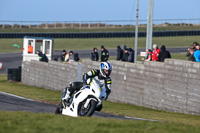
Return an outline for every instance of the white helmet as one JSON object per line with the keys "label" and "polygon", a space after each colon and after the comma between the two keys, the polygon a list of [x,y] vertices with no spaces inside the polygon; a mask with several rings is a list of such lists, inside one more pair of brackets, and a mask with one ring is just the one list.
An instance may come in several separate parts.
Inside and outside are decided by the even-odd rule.
{"label": "white helmet", "polygon": [[[110,63],[106,62],[101,62],[100,67],[100,72],[103,77],[105,77],[105,78],[110,76],[112,69],[112,65],[111,67]],[[106,73],[105,70],[108,70]]]}

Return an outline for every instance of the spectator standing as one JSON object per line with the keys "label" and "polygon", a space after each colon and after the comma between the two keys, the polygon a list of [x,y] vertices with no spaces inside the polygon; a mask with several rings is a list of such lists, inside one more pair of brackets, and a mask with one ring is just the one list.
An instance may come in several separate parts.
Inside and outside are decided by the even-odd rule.
{"label": "spectator standing", "polygon": [[128,60],[128,62],[134,62],[134,57],[135,51],[131,48],[129,48],[128,51],[129,55]]}
{"label": "spectator standing", "polygon": [[46,55],[41,52],[42,51],[37,50],[37,53],[39,57],[39,61],[46,62],[48,62],[48,59]]}
{"label": "spectator standing", "polygon": [[123,55],[122,60],[123,61],[128,62],[129,54],[128,49],[126,48]]}
{"label": "spectator standing", "polygon": [[118,60],[118,61],[122,59],[123,53],[123,51],[120,46],[117,46],[117,56],[116,60]]}
{"label": "spectator standing", "polygon": [[194,56],[190,54],[190,49],[193,49],[195,51],[196,50],[194,46],[192,44],[188,49],[187,53],[186,54],[187,58],[188,56],[188,61],[195,61],[195,60]]}
{"label": "spectator standing", "polygon": [[200,50],[200,45],[197,43],[195,43],[195,46],[196,50]]}
{"label": "spectator standing", "polygon": [[62,62],[66,61],[65,60],[66,52],[65,48],[62,52],[61,59]]}
{"label": "spectator standing", "polygon": [[158,55],[158,61],[165,62],[163,61],[167,58],[171,58],[171,55],[169,51],[167,51],[165,45],[162,45],[160,49],[161,50]]}
{"label": "spectator standing", "polygon": [[91,53],[91,60],[94,61],[98,61],[99,59],[98,49],[96,48],[95,47]]}
{"label": "spectator standing", "polygon": [[123,54],[125,52],[126,46],[124,43],[122,46]]}
{"label": "spectator standing", "polygon": [[63,61],[68,62],[71,60],[74,60],[73,54],[75,53],[72,51],[68,51],[68,52],[65,57],[65,60]]}
{"label": "spectator standing", "polygon": [[141,59],[147,61],[152,61],[152,53],[153,53],[151,49],[147,49],[146,52],[146,57],[144,58]]}
{"label": "spectator standing", "polygon": [[194,49],[190,49],[189,48],[190,54],[194,56],[196,62],[200,62],[200,50],[198,50],[194,51]]}
{"label": "spectator standing", "polygon": [[105,49],[103,45],[101,47],[101,62],[107,62],[107,61],[109,57],[109,52]]}
{"label": "spectator standing", "polygon": [[74,53],[73,56],[74,54],[74,61],[78,62],[80,60],[79,55],[78,53]]}
{"label": "spectator standing", "polygon": [[157,45],[158,44],[154,44],[153,47],[152,61],[158,61],[158,55],[160,51],[160,50]]}

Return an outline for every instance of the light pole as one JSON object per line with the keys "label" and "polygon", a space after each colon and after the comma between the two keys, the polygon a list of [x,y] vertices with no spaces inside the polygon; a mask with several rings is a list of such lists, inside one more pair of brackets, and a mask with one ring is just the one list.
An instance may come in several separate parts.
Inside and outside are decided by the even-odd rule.
{"label": "light pole", "polygon": [[137,4],[136,13],[136,20],[135,33],[135,50],[134,59],[134,63],[138,62],[137,61],[137,52],[138,38],[138,21],[139,7],[139,0],[137,0]]}
{"label": "light pole", "polygon": [[153,24],[153,10],[154,0],[148,0],[148,12],[147,21],[147,25],[146,40],[146,49],[151,49],[152,47],[152,38],[153,26],[152,28]]}

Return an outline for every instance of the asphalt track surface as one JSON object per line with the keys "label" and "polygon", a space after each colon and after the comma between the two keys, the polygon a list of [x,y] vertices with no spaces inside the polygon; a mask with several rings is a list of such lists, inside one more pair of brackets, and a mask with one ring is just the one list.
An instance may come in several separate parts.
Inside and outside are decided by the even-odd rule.
{"label": "asphalt track surface", "polygon": [[[5,111],[23,111],[35,113],[50,113],[54,114],[55,113],[56,105],[49,104],[36,101],[22,97],[7,93],[3,92],[0,91],[0,110]],[[100,112],[95,112],[93,115],[93,117],[97,117],[113,119],[117,119],[138,120],[155,121],[157,120],[144,119],[142,118],[129,117],[125,116],[116,115]]]}
{"label": "asphalt track surface", "polygon": [[[0,54],[0,62],[2,62],[3,66],[1,70],[0,68],[0,74],[6,74],[8,69],[11,68],[19,68],[17,67],[21,66],[22,62],[22,53],[9,53],[5,54]],[[90,58],[90,53],[93,51],[89,50],[75,50],[74,52],[78,53],[80,58],[80,59],[89,58]],[[187,49],[187,47],[178,47],[176,48],[167,48],[167,50],[171,53],[186,53]],[[108,49],[108,50],[110,54],[110,56],[116,56],[117,53],[116,49]],[[61,56],[62,52],[63,51],[54,51],[53,56],[54,54],[54,58],[57,58]],[[139,54],[141,51],[145,51],[145,49],[143,48],[139,48],[138,51]],[[99,53],[100,55],[100,50]]]}

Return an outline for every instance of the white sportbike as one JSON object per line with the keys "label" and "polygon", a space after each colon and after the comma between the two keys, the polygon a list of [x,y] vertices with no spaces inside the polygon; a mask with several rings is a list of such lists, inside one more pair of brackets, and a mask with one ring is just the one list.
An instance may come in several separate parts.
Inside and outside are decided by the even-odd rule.
{"label": "white sportbike", "polygon": [[[61,102],[58,106],[56,110],[55,114],[59,114],[66,115],[74,117],[85,116],[92,116],[96,109],[98,112],[98,108],[101,107],[102,107],[102,99],[105,99],[107,95],[106,93],[106,89],[104,88],[100,88],[100,87],[96,79],[94,77],[92,81],[89,86],[87,85],[83,86],[80,90],[74,93],[71,97],[68,104],[66,106],[65,104]],[[62,108],[61,110],[61,105],[65,105]]]}

